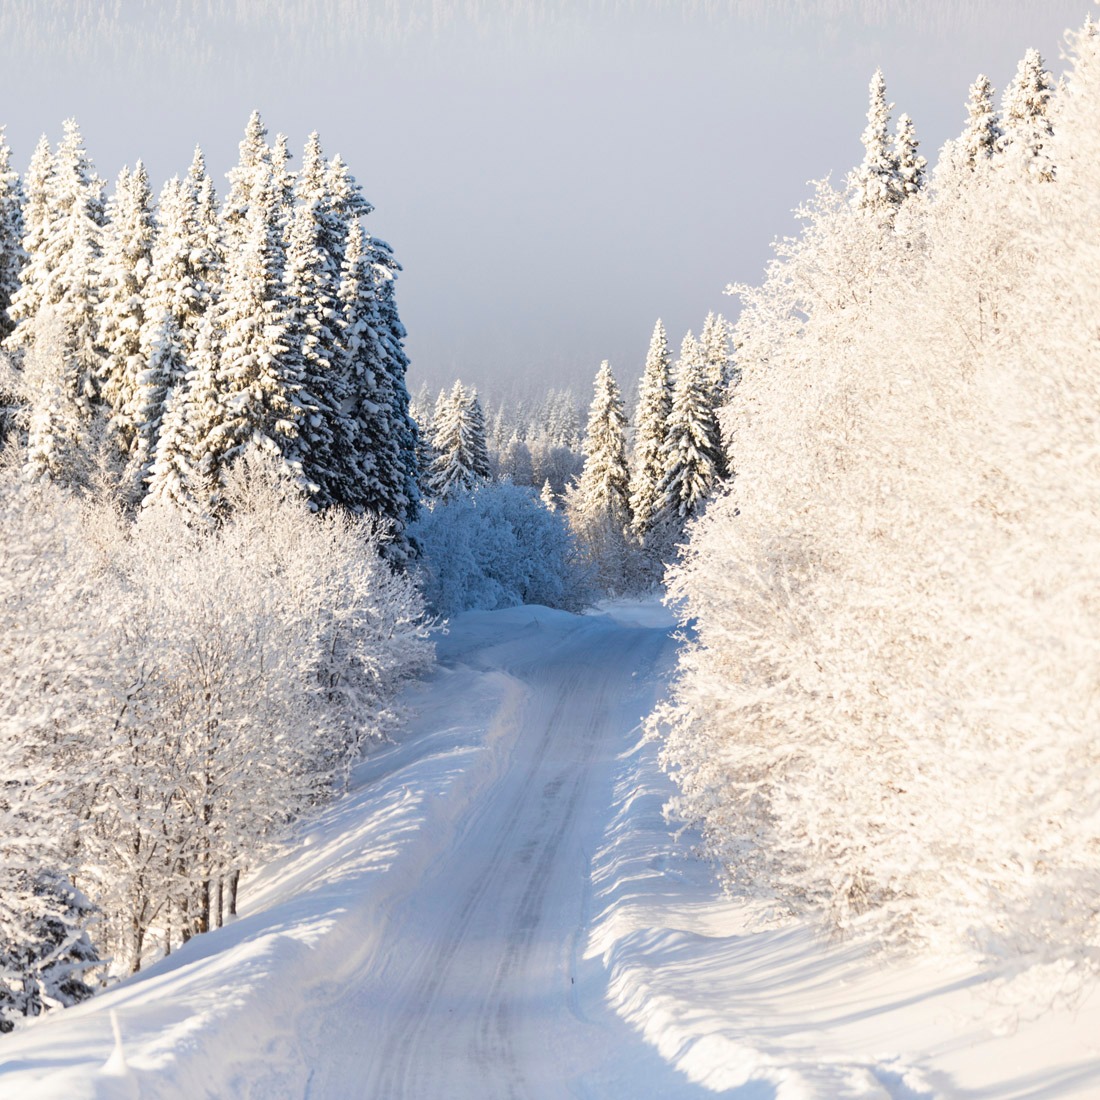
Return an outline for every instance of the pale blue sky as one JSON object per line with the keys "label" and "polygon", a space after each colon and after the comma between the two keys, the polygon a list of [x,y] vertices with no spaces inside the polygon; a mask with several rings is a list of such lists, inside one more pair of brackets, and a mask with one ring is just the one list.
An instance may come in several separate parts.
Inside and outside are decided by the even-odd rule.
{"label": "pale blue sky", "polygon": [[710,310],[733,311],[722,291],[727,282],[759,279],[773,237],[794,231],[790,210],[807,194],[806,181],[831,173],[838,178],[859,160],[869,74],[881,64],[898,111],[913,115],[927,156],[961,128],[968,84],[982,70],[1002,89],[1026,47],[1036,45],[1057,72],[1063,29],[1083,23],[1089,0],[780,0],[730,0],[677,4],[661,0],[561,0],[556,4],[515,0],[407,0],[372,4],[354,0],[196,0],[174,6],[152,0],[5,0],[0,12],[0,79],[10,142],[21,169],[42,131],[56,141],[63,117],[77,116],[100,174],[112,181],[121,166],[143,156],[156,183],[186,169],[194,143],[201,143],[221,186],[249,111],[258,106],[272,133],[285,130],[297,150],[310,130],[319,129],[327,153],[342,153],[377,208],[369,228],[392,243],[405,267],[398,294],[413,360],[412,384],[440,384],[457,375],[491,389],[589,383],[601,359],[609,358],[626,385],[639,372],[654,319],[663,316],[674,344]]}

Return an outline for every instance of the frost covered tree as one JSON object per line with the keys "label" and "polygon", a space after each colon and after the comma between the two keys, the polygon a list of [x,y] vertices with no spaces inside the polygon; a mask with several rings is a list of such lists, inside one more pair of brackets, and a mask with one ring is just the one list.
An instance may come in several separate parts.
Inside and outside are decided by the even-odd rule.
{"label": "frost covered tree", "polygon": [[634,532],[644,540],[652,525],[658,490],[664,471],[662,458],[672,404],[671,355],[663,323],[659,319],[654,327],[640,384],[637,410],[635,415],[633,457],[630,486],[630,503]]}
{"label": "frost covered tree", "polygon": [[228,251],[242,244],[248,232],[245,223],[256,194],[263,191],[267,216],[275,223],[279,221],[283,209],[281,192],[276,192],[272,172],[271,151],[266,141],[268,132],[258,112],[254,110],[247,121],[244,135],[239,145],[238,163],[228,174],[229,186],[222,212]]}
{"label": "frost covered tree", "polygon": [[967,123],[963,133],[954,146],[963,165],[972,170],[991,161],[999,148],[1003,134],[998,113],[994,105],[994,87],[988,78],[982,73],[970,87],[967,105]]}
{"label": "frost covered tree", "polygon": [[485,435],[484,416],[475,390],[468,390],[458,379],[449,394],[441,394],[435,410],[434,420],[433,448],[436,457],[428,474],[428,487],[435,497],[445,498],[456,491],[469,489],[479,482],[489,478],[490,470]]}
{"label": "frost covered tree", "polygon": [[[54,200],[55,172],[54,157],[47,137],[42,135],[32,155],[24,183],[23,227],[22,247],[23,255],[18,285],[13,292],[9,303],[8,316],[14,331],[8,333],[7,346],[16,348],[25,347],[33,342],[30,321],[38,314],[43,302],[48,271],[46,264],[46,243],[50,230]],[[16,336],[14,328],[23,323],[23,331]]]}
{"label": "frost covered tree", "polygon": [[566,492],[566,508],[570,525],[597,576],[599,586],[609,594],[627,591],[634,583],[634,564],[626,536],[632,520],[630,506],[630,479],[626,453],[626,422],[622,398],[609,363],[605,359],[596,375],[584,442],[585,462],[579,478]]}
{"label": "frost covered tree", "polygon": [[998,151],[1003,157],[1023,165],[1030,176],[1045,182],[1053,180],[1056,168],[1050,154],[1053,131],[1051,104],[1055,86],[1052,75],[1046,68],[1041,54],[1036,49],[1029,49],[1021,60],[1015,77],[1005,92],[1001,114],[1002,131],[998,144]]}
{"label": "frost covered tree", "polygon": [[207,172],[203,152],[196,148],[189,171],[182,180],[170,180],[163,188],[159,199],[157,232],[152,254],[152,272],[146,295],[148,316],[159,319],[165,310],[171,315],[187,360],[194,351],[200,325],[218,290],[223,268],[221,257],[221,228],[213,184]]}
{"label": "frost covered tree", "polygon": [[7,142],[4,128],[0,126],[0,342],[6,339],[14,328],[14,322],[9,315],[8,309],[20,285],[19,278],[26,256],[23,245],[24,228],[23,207],[25,199],[20,176],[11,168],[11,152]]}
{"label": "frost covered tree", "polygon": [[82,423],[79,433],[87,445],[99,404],[98,384],[102,359],[99,343],[100,271],[104,219],[103,184],[92,167],[75,120],[65,122],[63,138],[53,156],[48,158],[41,143],[28,177],[27,225],[23,244],[29,256],[20,273],[21,287],[14,297],[10,313],[17,325],[8,342],[13,348],[24,351],[34,343],[40,330],[49,329],[52,359],[64,367],[63,393],[40,403],[35,413],[35,444],[28,453],[27,470],[32,478],[54,477],[66,464],[60,453],[71,452],[70,423],[51,423],[50,407],[75,409]]}
{"label": "frost covered tree", "polygon": [[891,103],[887,102],[885,77],[879,68],[873,75],[870,85],[867,124],[861,139],[865,151],[863,161],[853,174],[851,184],[856,205],[860,208],[881,217],[890,218],[904,197],[901,186],[899,159],[889,130]]}
{"label": "frost covered tree", "polygon": [[698,515],[722,479],[725,465],[717,414],[706,374],[706,366],[698,352],[698,344],[690,333],[685,338],[676,368],[667,433],[661,453],[662,477],[657,487],[652,526],[662,528],[670,539],[678,537],[687,522]]}
{"label": "frost covered tree", "polygon": [[148,285],[151,277],[155,231],[152,193],[145,167],[139,159],[133,171],[122,169],[108,210],[101,269],[102,284],[98,342],[104,352],[99,377],[99,395],[106,408],[109,436],[123,462],[133,457],[143,430],[142,418],[151,413],[158,420],[160,411],[147,408],[150,394],[147,386],[139,399],[139,378],[147,369],[149,348]]}
{"label": "frost covered tree", "polygon": [[1100,824],[1090,811],[1097,759],[1094,692],[1080,672],[1100,644],[1094,568],[1100,537],[1095,510],[1095,337],[1086,323],[1100,284],[1100,252],[1080,225],[1095,223],[1100,193],[1100,61],[1090,35],[1077,35],[1049,149],[1058,177],[1045,182],[1012,157],[960,188],[929,193],[921,233],[902,243],[861,237],[841,196],[819,191],[800,239],[783,243],[762,287],[746,288],[736,333],[746,370],[740,394],[723,415],[738,441],[738,476],[692,528],[685,555],[669,574],[671,595],[697,623],[697,643],[683,651],[673,705],[665,711],[664,763],[678,783],[674,812],[696,824],[729,885],[790,912],[819,916],[834,929],[859,930],[892,945],[964,946],[1003,965],[1052,964],[1060,983],[1069,968],[1095,971],[1100,950],[1096,905]]}
{"label": "frost covered tree", "polygon": [[926,181],[925,172],[928,161],[918,153],[919,143],[916,137],[914,124],[908,114],[903,114],[898,118],[895,140],[895,152],[898,168],[898,183],[902,196],[902,201],[912,198],[924,190]]}

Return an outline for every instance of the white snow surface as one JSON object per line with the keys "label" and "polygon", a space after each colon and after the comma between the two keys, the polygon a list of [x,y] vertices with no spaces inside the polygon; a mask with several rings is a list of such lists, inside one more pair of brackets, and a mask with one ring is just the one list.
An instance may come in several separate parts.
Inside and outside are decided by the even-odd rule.
{"label": "white snow surface", "polygon": [[441,668],[407,697],[415,715],[400,737],[359,765],[351,793],[302,826],[281,856],[245,882],[241,916],[88,1003],[30,1024],[0,1041],[0,1099],[9,1100],[260,1098],[451,1097],[683,1097],[721,1094],[753,1100],[886,1097],[899,1100],[1085,1097],[1100,1095],[1100,996],[1089,990],[1052,994],[1051,977],[983,975],[959,960],[890,964],[853,942],[826,944],[801,925],[768,926],[753,903],[718,896],[709,869],[691,856],[691,836],[673,838],[660,813],[670,789],[639,729],[672,668],[672,622],[659,605],[616,603],[582,617],[534,606],[459,616],[438,640]]}

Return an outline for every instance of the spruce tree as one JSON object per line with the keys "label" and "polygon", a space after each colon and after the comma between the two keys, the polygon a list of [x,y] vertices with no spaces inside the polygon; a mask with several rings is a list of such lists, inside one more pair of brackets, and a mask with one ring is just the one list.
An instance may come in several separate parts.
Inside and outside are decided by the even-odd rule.
{"label": "spruce tree", "polygon": [[635,534],[644,539],[650,528],[657,497],[657,488],[663,475],[662,456],[671,408],[672,387],[671,376],[671,355],[663,323],[658,319],[652,335],[640,385],[638,407],[635,415],[633,460],[630,503]]}
{"label": "spruce tree", "polygon": [[631,588],[635,580],[627,534],[630,524],[629,475],[626,456],[625,421],[622,398],[608,362],[604,360],[596,376],[584,443],[585,459],[579,479],[566,493],[566,506],[569,522],[594,571],[599,587],[609,594],[621,593]]}
{"label": "spruce tree", "polygon": [[19,283],[9,302],[8,315],[12,328],[5,343],[12,348],[25,348],[33,342],[33,321],[42,306],[48,275],[46,244],[50,232],[55,204],[56,176],[54,158],[48,139],[44,134],[35,148],[25,177],[22,239],[23,261],[20,267]]}
{"label": "spruce tree", "polygon": [[1002,159],[1016,163],[1021,171],[1038,180],[1048,182],[1054,179],[1055,167],[1050,158],[1050,148],[1053,131],[1051,116],[1051,103],[1055,86],[1051,73],[1046,70],[1041,54],[1036,49],[1029,49],[1019,64],[1016,76],[1005,92],[1002,107],[1002,132],[997,149]]}
{"label": "spruce tree", "polygon": [[[223,209],[222,219],[225,231],[227,250],[239,247],[247,233],[245,222],[257,190],[272,190],[272,164],[271,151],[266,143],[267,132],[258,111],[253,111],[248,120],[239,149],[238,163],[228,174],[229,188]],[[271,194],[269,214],[273,221],[278,220],[282,208],[277,196]]]}
{"label": "spruce tree", "polygon": [[967,125],[955,145],[961,164],[972,171],[991,160],[996,153],[1003,135],[998,114],[994,106],[994,88],[992,82],[981,73],[970,87],[967,106]]}
{"label": "spruce tree", "polygon": [[490,476],[483,414],[475,391],[468,391],[458,379],[448,395],[441,395],[442,400],[436,404],[433,444],[436,456],[429,474],[428,486],[435,496],[444,499],[459,491],[470,489]]}
{"label": "spruce tree", "polygon": [[898,169],[898,184],[903,202],[923,191],[926,182],[925,171],[928,161],[918,153],[919,145],[912,120],[908,114],[903,114],[898,118],[895,140],[895,152]]}
{"label": "spruce tree", "polygon": [[698,515],[721,478],[725,462],[715,410],[710,400],[703,368],[686,339],[685,348],[677,367],[668,431],[662,453],[663,476],[658,488],[658,499],[654,512],[653,526],[663,526],[668,537],[678,537],[687,521]]}
{"label": "spruce tree", "polygon": [[155,234],[152,195],[147,174],[139,160],[132,174],[126,167],[120,173],[109,209],[102,264],[103,298],[100,310],[99,342],[104,356],[100,373],[100,395],[106,406],[112,441],[125,461],[134,453],[143,426],[132,418],[139,409],[144,416],[147,393],[138,400],[139,377],[148,367],[149,338],[146,313]]}
{"label": "spruce tree", "polygon": [[873,214],[889,219],[904,196],[900,184],[898,159],[889,132],[890,112],[894,104],[887,102],[885,81],[882,69],[877,69],[870,82],[867,124],[861,139],[865,152],[863,161],[851,179],[857,206]]}
{"label": "spruce tree", "polygon": [[4,128],[0,126],[0,343],[10,335],[14,327],[14,322],[7,311],[20,285],[20,273],[26,257],[23,245],[24,227],[23,211],[24,195],[19,175],[11,167],[11,152],[7,142]]}

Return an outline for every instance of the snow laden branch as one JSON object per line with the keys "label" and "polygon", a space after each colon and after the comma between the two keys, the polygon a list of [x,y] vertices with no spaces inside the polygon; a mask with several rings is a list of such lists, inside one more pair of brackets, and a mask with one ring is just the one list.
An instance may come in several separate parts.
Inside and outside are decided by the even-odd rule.
{"label": "snow laden branch", "polygon": [[[1096,302],[1100,293],[1100,252],[1090,227],[1100,220],[1099,40],[1090,25],[1072,39],[1072,68],[1057,94],[1037,55],[1027,55],[996,119],[984,77],[972,88],[968,132],[946,149],[928,188],[905,195],[886,219],[869,204],[865,178],[843,194],[823,184],[805,210],[802,236],[783,243],[760,288],[739,288],[745,306],[735,333],[743,379],[723,418],[737,458],[737,480],[692,528],[686,554],[669,573],[670,594],[698,630],[682,656],[673,697],[653,720],[664,731],[663,760],[679,787],[670,812],[698,826],[730,889],[773,898],[781,909],[819,914],[841,931],[867,926],[886,943],[965,944],[987,954],[1100,967],[1100,744],[1098,740],[1100,493]],[[871,111],[881,117],[885,94],[876,77]]]}

